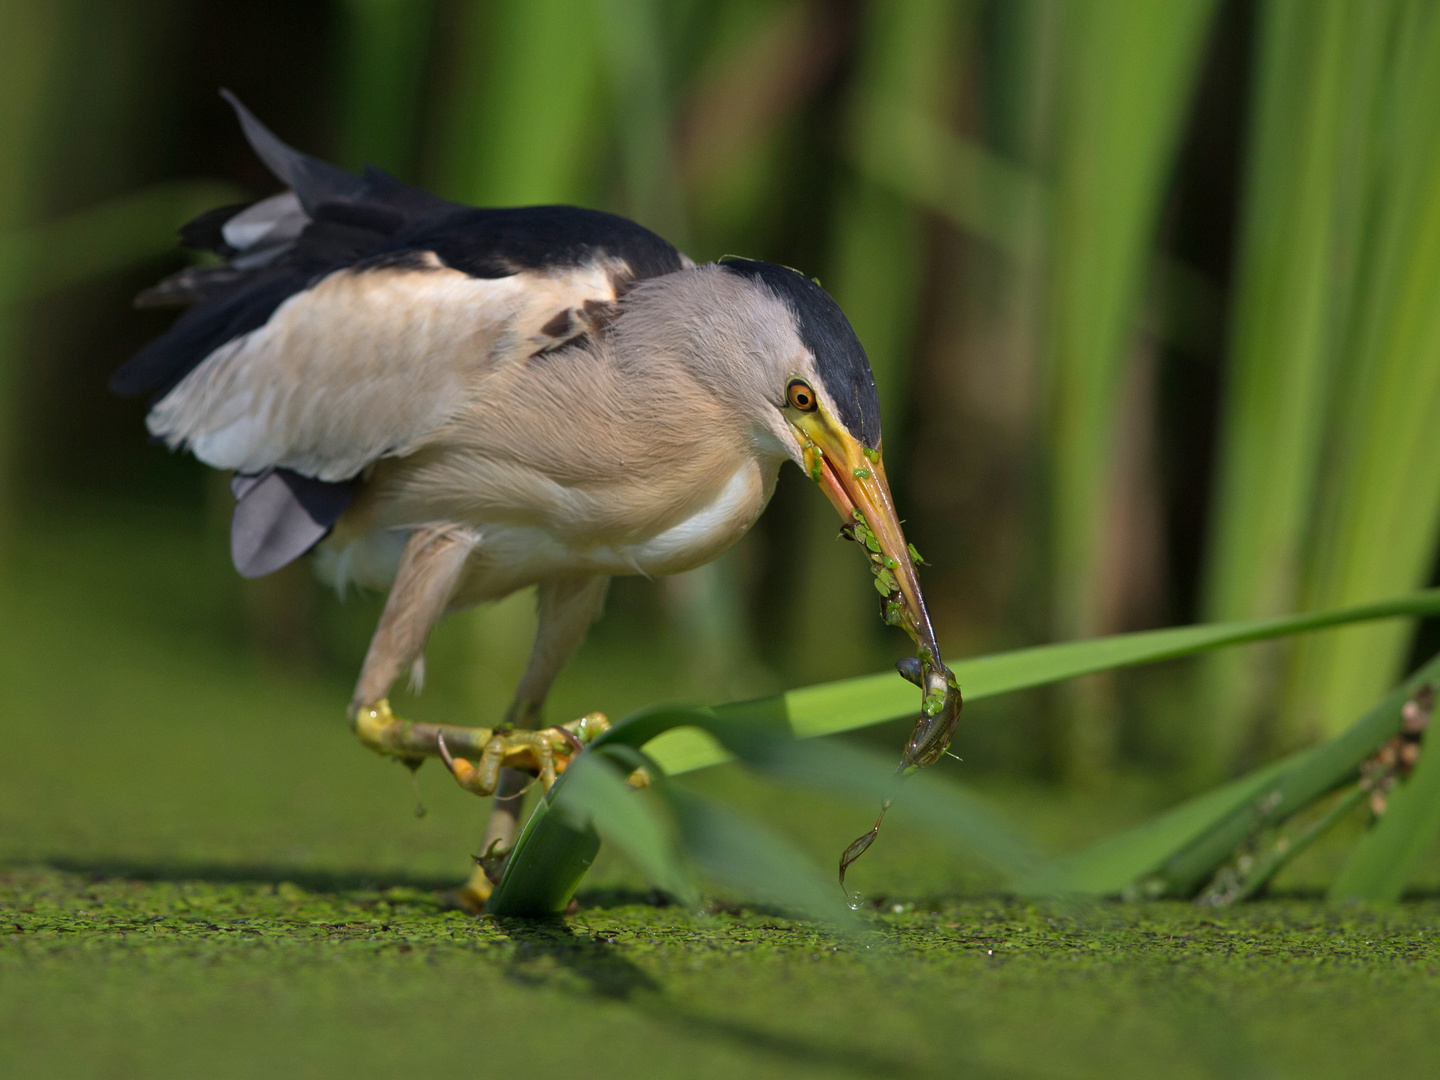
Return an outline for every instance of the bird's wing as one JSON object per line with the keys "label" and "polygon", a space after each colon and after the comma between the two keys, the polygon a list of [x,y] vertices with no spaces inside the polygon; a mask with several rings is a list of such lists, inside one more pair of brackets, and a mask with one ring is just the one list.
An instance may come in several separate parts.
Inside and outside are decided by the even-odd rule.
{"label": "bird's wing", "polygon": [[153,434],[215,466],[252,474],[276,467],[322,481],[346,481],[379,457],[407,453],[464,405],[480,374],[495,364],[551,349],[602,324],[630,281],[678,270],[689,261],[667,242],[623,218],[569,206],[481,210],[447,202],[372,169],[359,177],[290,149],[231,98],[253,148],[290,190],[246,208],[227,207],[192,222],[181,234],[188,244],[209,247],[225,257],[219,266],[191,268],[142,295],[141,303],[193,302],[168,332],[130,360],[111,381],[117,392],[156,394],[148,424]]}

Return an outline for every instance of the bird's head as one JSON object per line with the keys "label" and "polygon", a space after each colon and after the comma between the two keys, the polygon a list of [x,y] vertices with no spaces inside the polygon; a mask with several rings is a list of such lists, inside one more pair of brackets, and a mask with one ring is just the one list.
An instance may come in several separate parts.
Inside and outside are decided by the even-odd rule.
{"label": "bird's head", "polygon": [[924,692],[922,714],[906,748],[901,768],[907,772],[937,761],[951,741],[961,701],[953,677],[942,661],[916,572],[918,555],[906,540],[886,476],[882,446],[879,399],[869,360],[851,325],[835,301],[815,282],[791,268],[729,257],[718,264],[697,267],[640,286],[669,293],[667,304],[640,306],[681,315],[670,326],[669,340],[683,339],[690,370],[709,392],[725,401],[757,452],[793,460],[822,490],[840,514],[842,534],[863,546],[874,574],[884,620],[907,631],[916,644],[919,663],[905,672]]}

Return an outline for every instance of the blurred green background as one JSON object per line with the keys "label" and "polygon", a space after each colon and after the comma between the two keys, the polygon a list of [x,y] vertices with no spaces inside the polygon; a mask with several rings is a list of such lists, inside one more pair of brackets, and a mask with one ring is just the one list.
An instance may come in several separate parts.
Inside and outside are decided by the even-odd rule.
{"label": "blurred green background", "polygon": [[[9,741],[64,774],[67,731],[91,730],[126,762],[94,765],[85,782],[144,785],[147,759],[168,776],[217,729],[241,753],[294,744],[353,760],[341,713],[380,600],[325,595],[304,564],[245,583],[228,568],[226,480],[144,440],[143,403],[110,398],[104,379],[169,318],[129,308],[132,294],[183,263],[173,228],[210,205],[276,190],[215,91],[228,86],[292,145],[354,168],[369,161],[451,198],[487,205],[568,201],[627,213],[705,261],[729,252],[778,261],[818,276],[849,314],[870,354],[884,400],[887,461],[911,538],[931,562],[923,581],[947,656],[1182,622],[1271,614],[1393,595],[1435,579],[1440,486],[1440,6],[1418,0],[366,0],[316,2],[0,0],[0,531]],[[1433,629],[1388,623],[1080,683],[971,709],[956,740],[966,776],[1117,798],[1140,785],[1164,802],[1346,725],[1438,639]],[[796,470],[785,470],[771,509],[747,538],[714,565],[664,582],[625,580],[553,702],[556,715],[668,699],[724,700],[885,667],[907,644],[880,624],[865,567],[835,536],[834,513]],[[530,600],[522,596],[448,620],[430,650],[431,690],[404,708],[426,718],[480,723],[499,715],[529,646]],[[66,848],[28,805],[5,807],[12,854]],[[327,762],[290,758],[273,774],[276,793]]]}
{"label": "blurred green background", "polygon": [[[1387,597],[1435,581],[1440,488],[1440,3],[1414,0],[0,0],[0,913],[0,1057],[16,1075],[410,1074],[447,1068],[707,1075],[1434,1075],[1434,903],[1373,915],[1326,911],[1295,892],[1330,880],[1363,823],[1352,819],[1285,870],[1277,899],[1214,915],[1174,903],[1055,909],[974,896],[991,882],[936,847],[897,806],[885,838],[852,873],[891,949],[839,944],[761,908],[650,908],[642,879],[606,851],[586,883],[581,915],[559,927],[500,925],[438,910],[435,894],[465,874],[486,808],[431,767],[417,777],[353,745],[342,712],[381,599],[326,595],[303,565],[248,583],[229,568],[226,478],[145,441],[142,403],[111,398],[106,377],[169,318],[130,309],[132,295],[183,264],[174,228],[207,207],[275,191],[216,91],[228,86],[292,145],[354,168],[369,161],[452,198],[494,205],[566,200],[630,214],[704,261],[729,252],[778,261],[818,276],[848,312],[872,358],[885,407],[885,456],[947,657],[1196,620],[1258,616]],[[1440,629],[1396,623],[1339,631],[977,703],[966,711],[946,774],[980,790],[1049,851],[1074,850],[1223,777],[1340,730],[1440,641]],[[907,644],[878,620],[869,578],[813,484],[786,469],[769,513],[717,564],[668,581],[625,580],[550,702],[556,718],[677,698],[716,701],[885,668]],[[482,724],[499,716],[523,663],[534,618],[524,595],[446,621],[431,644],[427,693],[398,702],[402,715]],[[720,768],[684,780],[773,821],[827,864],[874,813]],[[1433,854],[1411,886],[1434,892],[1440,866]],[[864,735],[897,752],[904,725]]]}

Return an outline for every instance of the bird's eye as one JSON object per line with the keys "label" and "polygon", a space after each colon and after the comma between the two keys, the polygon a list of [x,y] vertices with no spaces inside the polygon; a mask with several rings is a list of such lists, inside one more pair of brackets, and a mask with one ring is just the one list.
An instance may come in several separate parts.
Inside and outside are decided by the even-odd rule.
{"label": "bird's eye", "polygon": [[812,388],[802,379],[793,379],[787,386],[787,397],[790,405],[798,410],[806,412],[812,411],[816,408],[817,402],[816,396]]}

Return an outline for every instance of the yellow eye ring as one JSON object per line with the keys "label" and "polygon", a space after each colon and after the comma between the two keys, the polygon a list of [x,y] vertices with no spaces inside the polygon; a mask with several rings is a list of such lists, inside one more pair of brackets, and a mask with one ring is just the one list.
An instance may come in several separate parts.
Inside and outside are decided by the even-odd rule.
{"label": "yellow eye ring", "polygon": [[799,411],[806,412],[814,411],[818,403],[816,394],[807,382],[801,379],[793,379],[788,384],[786,390],[787,398],[790,405]]}

